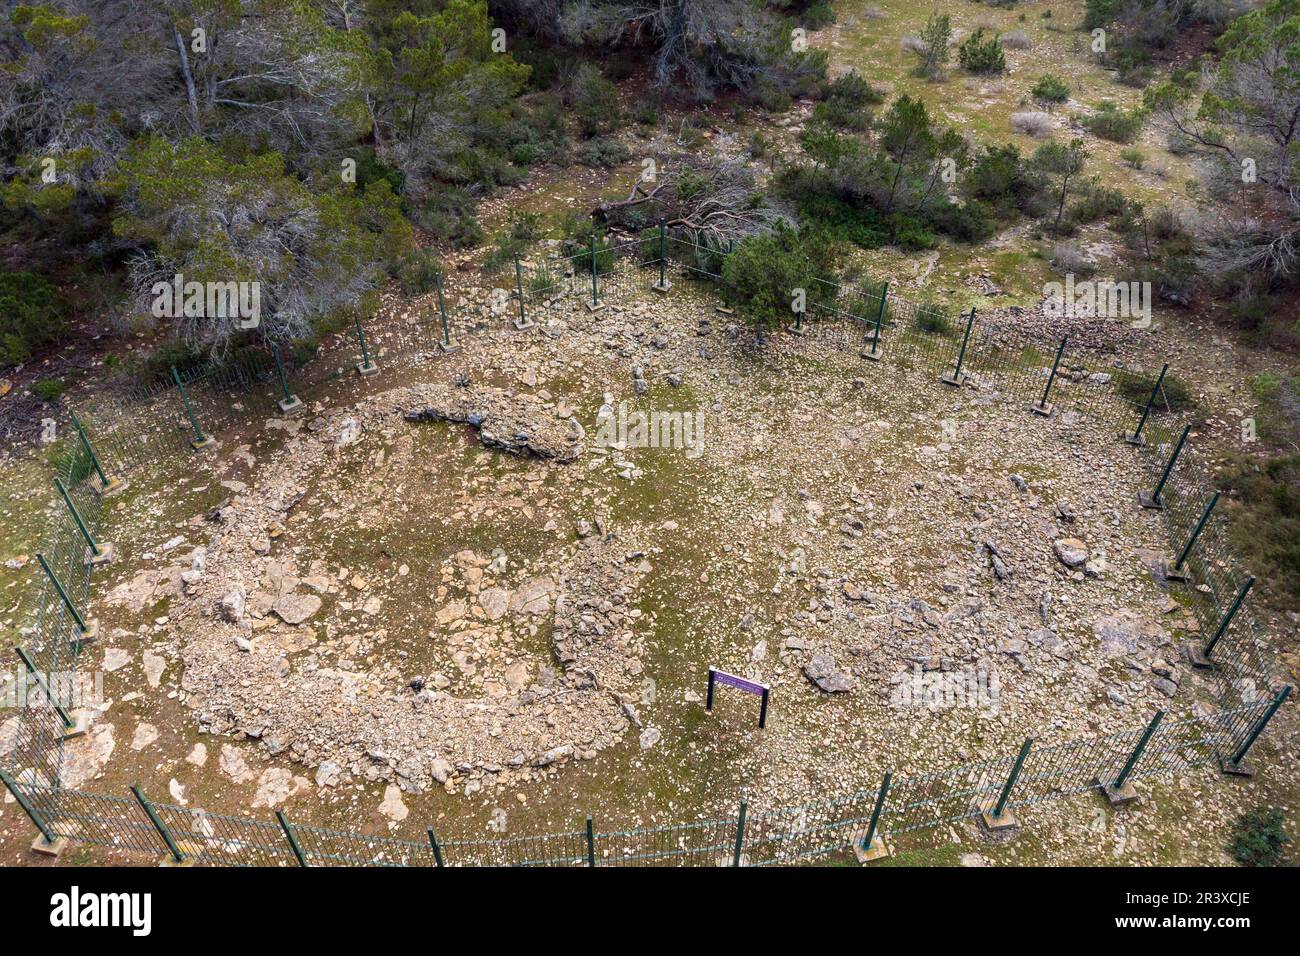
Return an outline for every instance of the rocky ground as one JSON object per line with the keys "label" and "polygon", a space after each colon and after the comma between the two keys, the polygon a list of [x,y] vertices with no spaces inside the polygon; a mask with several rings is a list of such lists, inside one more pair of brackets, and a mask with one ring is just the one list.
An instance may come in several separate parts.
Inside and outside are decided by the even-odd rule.
{"label": "rocky ground", "polygon": [[[98,593],[105,636],[83,661],[105,673],[105,696],[90,734],[68,745],[65,782],[102,792],[142,778],[157,797],[239,814],[282,808],[301,821],[415,836],[433,819],[446,836],[516,835],[570,827],[584,811],[624,827],[729,815],[742,795],[757,811],[872,787],[885,767],[916,774],[1013,751],[1028,735],[1045,744],[1140,727],[1157,707],[1179,716],[1203,705],[1203,690],[1177,650],[1196,623],[1151,571],[1164,552],[1160,515],[1137,508],[1138,463],[1110,426],[1073,410],[1043,420],[987,375],[952,390],[925,369],[864,362],[838,338],[775,336],[761,350],[685,285],[665,299],[639,295],[598,314],[561,304],[528,333],[496,327],[465,338],[463,351],[404,369],[379,346],[380,376],[338,383],[298,418],[268,417],[187,464],[188,474],[136,479],[129,506],[108,518],[120,555]],[[700,441],[693,447],[606,447],[597,436],[602,407],[696,414]],[[755,730],[756,702],[722,687],[711,719],[701,701],[709,665],[741,674],[773,688],[768,729]],[[1073,844],[1055,829],[1074,814],[1067,802],[1033,812],[1047,822],[1034,851],[1068,860]],[[1227,814],[1226,789],[1207,776],[1164,787],[1173,801],[1207,790],[1206,813]]]}

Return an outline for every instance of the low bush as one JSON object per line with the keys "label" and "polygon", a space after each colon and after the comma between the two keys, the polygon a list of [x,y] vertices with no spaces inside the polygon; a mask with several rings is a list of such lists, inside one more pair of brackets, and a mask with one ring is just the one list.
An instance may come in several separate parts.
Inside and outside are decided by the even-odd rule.
{"label": "low bush", "polygon": [[1023,213],[1037,214],[1042,190],[1041,178],[1024,160],[1016,146],[989,147],[977,158],[967,174],[967,188],[971,196],[989,203],[1002,214]]}
{"label": "low bush", "polygon": [[761,335],[766,330],[794,317],[793,305],[801,291],[806,298],[816,279],[830,278],[834,260],[831,244],[822,236],[806,230],[794,230],[781,225],[774,233],[746,238],[725,258],[722,268],[723,279],[736,303]]}
{"label": "low bush", "polygon": [[435,290],[438,279],[442,274],[442,267],[437,258],[430,250],[416,248],[409,251],[400,260],[397,273],[397,279],[404,293],[408,295],[419,295]]}
{"label": "low bush", "polygon": [[572,259],[572,265],[576,272],[589,273],[593,267],[592,256],[593,239],[595,248],[595,268],[598,273],[603,274],[612,271],[615,263],[615,257],[612,245],[601,228],[589,217],[573,215],[564,223],[561,250],[563,255]]}
{"label": "low bush", "polygon": [[884,96],[857,73],[850,71],[825,84],[822,90],[823,100],[816,105],[813,114],[814,118],[839,128],[857,130],[867,130],[871,121],[871,107],[883,101]]}
{"label": "low bush", "polygon": [[960,65],[968,72],[978,75],[992,75],[1004,72],[1006,67],[1005,56],[1000,37],[996,34],[986,37],[986,31],[982,27],[971,33],[958,47],[958,57]]}
{"label": "low bush", "polygon": [[610,134],[623,123],[616,85],[601,74],[600,70],[591,64],[583,64],[574,76],[569,93],[569,101],[581,134],[588,138]]}
{"label": "low bush", "polygon": [[1230,534],[1234,545],[1262,581],[1272,603],[1289,610],[1300,608],[1300,454],[1273,456],[1262,461],[1257,458],[1245,458],[1221,472],[1219,478],[1223,490],[1230,494]]}
{"label": "low bush", "polygon": [[414,212],[412,217],[415,224],[437,238],[448,241],[457,249],[473,248],[482,244],[485,238],[484,232],[474,216],[476,201],[470,193],[462,188],[445,186],[440,184],[431,190]]}
{"label": "low bush", "polygon": [[835,23],[836,19],[834,11],[830,3],[825,0],[819,0],[810,5],[797,16],[798,24],[808,30],[818,30]]}
{"label": "low bush", "polygon": [[34,383],[31,390],[38,398],[47,403],[56,402],[61,396],[64,390],[64,383],[58,378],[42,378]]}
{"label": "low bush", "polygon": [[1086,129],[1100,137],[1114,142],[1129,143],[1135,139],[1142,125],[1143,115],[1141,110],[1124,111],[1111,101],[1104,101],[1095,114],[1084,117],[1082,122]]}
{"label": "low bush", "polygon": [[1045,102],[1054,103],[1064,103],[1070,98],[1070,87],[1066,82],[1055,76],[1050,74],[1041,78],[1037,84],[1032,88],[1031,93],[1035,98]]}
{"label": "low bush", "polygon": [[651,127],[658,126],[660,111],[658,101],[648,98],[639,102],[633,112],[633,118],[640,126]]}
{"label": "low bush", "polygon": [[1069,208],[1069,215],[1076,223],[1084,224],[1121,216],[1128,210],[1128,201],[1124,195],[1117,190],[1091,183],[1082,194]]}
{"label": "low bush", "polygon": [[0,368],[18,364],[28,360],[36,350],[54,341],[62,330],[66,305],[58,289],[42,277],[32,272],[0,272]]}
{"label": "low bush", "polygon": [[1229,851],[1239,864],[1253,867],[1282,865],[1284,858],[1285,848],[1291,841],[1283,829],[1285,814],[1280,807],[1255,807],[1241,813],[1234,823]]}
{"label": "low bush", "polygon": [[631,155],[630,149],[622,142],[611,137],[597,137],[584,142],[577,148],[575,158],[579,164],[594,168],[611,168],[627,162]]}

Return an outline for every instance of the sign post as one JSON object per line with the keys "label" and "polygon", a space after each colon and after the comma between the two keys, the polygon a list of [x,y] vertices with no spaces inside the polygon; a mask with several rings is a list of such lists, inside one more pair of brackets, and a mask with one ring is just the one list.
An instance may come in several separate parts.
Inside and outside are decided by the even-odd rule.
{"label": "sign post", "polygon": [[708,671],[708,678],[706,702],[706,711],[711,711],[713,706],[715,684],[720,684],[733,687],[743,691],[757,695],[761,697],[760,713],[758,725],[759,729],[765,728],[770,692],[770,688],[766,685],[711,667]]}

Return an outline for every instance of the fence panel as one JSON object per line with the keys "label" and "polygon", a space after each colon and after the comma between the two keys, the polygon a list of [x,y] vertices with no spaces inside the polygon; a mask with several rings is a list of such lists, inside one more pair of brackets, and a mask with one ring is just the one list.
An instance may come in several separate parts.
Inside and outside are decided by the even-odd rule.
{"label": "fence panel", "polygon": [[694,822],[596,834],[594,843],[597,849],[597,865],[618,866],[679,866],[690,865],[713,866],[729,865],[733,857],[737,832],[737,821],[714,819]]}
{"label": "fence panel", "polygon": [[186,857],[197,856],[199,865],[279,867],[298,866],[297,861],[281,827],[276,822],[238,817],[210,812],[200,808],[184,807],[168,804],[153,804],[154,811]]}

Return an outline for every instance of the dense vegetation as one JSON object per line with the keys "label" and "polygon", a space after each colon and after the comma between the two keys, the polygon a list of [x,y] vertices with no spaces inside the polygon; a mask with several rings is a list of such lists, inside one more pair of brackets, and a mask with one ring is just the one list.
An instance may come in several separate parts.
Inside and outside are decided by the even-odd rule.
{"label": "dense vegetation", "polygon": [[[475,216],[476,201],[502,185],[520,182],[528,166],[549,161],[607,167],[627,160],[627,147],[613,136],[625,122],[617,88],[618,64],[646,64],[651,94],[635,119],[653,120],[655,100],[705,101],[725,92],[775,110],[814,90],[824,74],[825,56],[791,41],[795,20],[816,28],[832,19],[826,6],[758,0],[679,0],[646,6],[614,2],[492,3],[482,0],[52,0],[37,4],[6,3],[0,13],[0,166],[5,176],[1,230],[28,268],[5,283],[6,296],[23,300],[4,321],[2,364],[20,361],[55,336],[58,326],[38,276],[76,273],[97,289],[113,289],[103,276],[121,277],[122,294],[104,310],[129,323],[151,322],[154,284],[177,276],[200,283],[259,281],[261,289],[260,337],[299,339],[336,316],[369,309],[376,288],[393,273],[410,289],[425,285],[436,267],[412,258],[413,225],[454,246],[475,246],[485,238]],[[206,315],[169,315],[167,330],[193,345],[227,350],[248,331]]]}
{"label": "dense vegetation", "polygon": [[1283,864],[1287,846],[1291,841],[1284,831],[1285,814],[1282,808],[1260,806],[1243,812],[1234,823],[1229,850],[1238,863],[1244,866],[1277,866]]}

